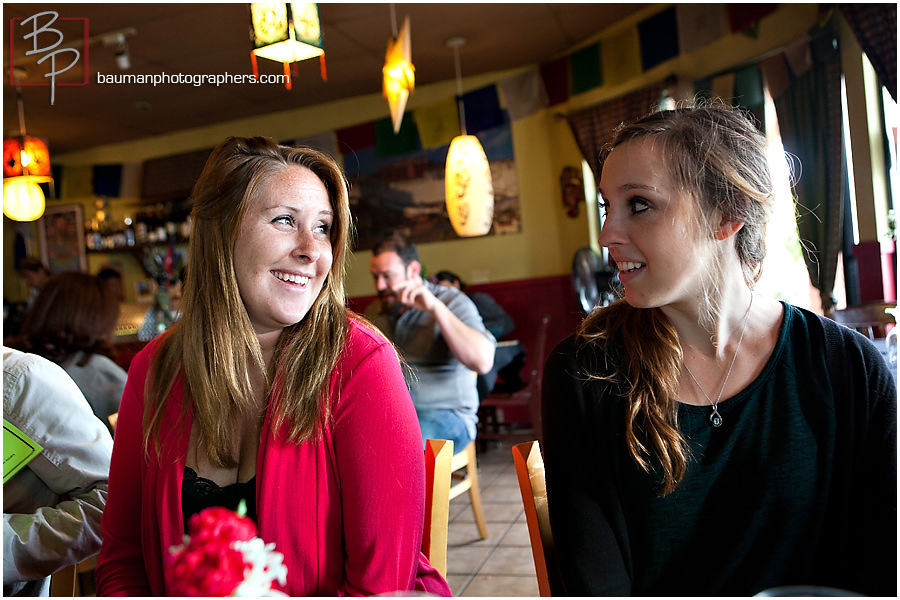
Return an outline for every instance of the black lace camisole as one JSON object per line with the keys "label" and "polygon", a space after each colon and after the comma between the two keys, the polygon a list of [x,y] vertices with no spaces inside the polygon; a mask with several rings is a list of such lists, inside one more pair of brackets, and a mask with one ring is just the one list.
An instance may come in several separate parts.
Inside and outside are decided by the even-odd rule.
{"label": "black lace camisole", "polygon": [[188,525],[190,517],[208,507],[219,506],[233,510],[237,509],[241,499],[246,500],[247,516],[255,522],[257,521],[255,492],[256,482],[255,476],[246,482],[219,487],[215,482],[198,476],[194,470],[186,466],[184,470],[182,494],[182,507],[185,533],[189,531]]}

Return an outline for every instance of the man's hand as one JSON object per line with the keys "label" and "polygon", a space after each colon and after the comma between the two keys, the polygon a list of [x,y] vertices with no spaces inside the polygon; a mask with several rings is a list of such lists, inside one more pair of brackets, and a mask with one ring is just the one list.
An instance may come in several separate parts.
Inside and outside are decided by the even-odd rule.
{"label": "man's hand", "polygon": [[405,306],[422,311],[433,312],[436,306],[440,302],[428,288],[421,277],[415,277],[397,285],[393,290],[400,302]]}

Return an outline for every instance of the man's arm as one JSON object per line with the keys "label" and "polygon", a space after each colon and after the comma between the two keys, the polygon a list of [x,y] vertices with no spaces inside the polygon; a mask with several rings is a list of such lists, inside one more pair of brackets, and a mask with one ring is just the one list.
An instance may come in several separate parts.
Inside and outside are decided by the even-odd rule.
{"label": "man's arm", "polygon": [[[77,386],[61,367],[42,358],[4,349],[4,416],[21,431],[43,447],[43,452],[4,485],[4,583],[35,580],[96,554],[101,544],[100,522],[107,495],[107,481],[113,441],[104,423],[97,419]],[[47,505],[28,499],[27,492],[38,489],[56,494],[57,501]]]}
{"label": "man's arm", "polygon": [[489,372],[493,365],[495,342],[492,336],[469,326],[460,319],[439,299],[432,293],[421,278],[415,278],[405,283],[401,289],[395,289],[401,302],[413,308],[431,313],[440,328],[442,335],[455,358],[468,368],[481,374]]}
{"label": "man's arm", "polygon": [[481,332],[469,326],[459,319],[443,302],[435,298],[434,307],[431,311],[451,352],[463,365],[481,374],[487,373],[492,369],[495,350],[494,343]]}

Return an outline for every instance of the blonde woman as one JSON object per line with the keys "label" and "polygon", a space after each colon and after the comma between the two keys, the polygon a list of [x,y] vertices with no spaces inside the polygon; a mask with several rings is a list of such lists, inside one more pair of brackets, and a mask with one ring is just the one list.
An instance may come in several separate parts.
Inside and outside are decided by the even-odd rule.
{"label": "blonde woman", "polygon": [[749,596],[773,587],[801,585],[833,588],[872,595],[896,596],[896,386],[886,364],[870,340],[823,317],[754,292],[765,254],[764,234],[773,194],[763,135],[741,111],[711,104],[656,113],[619,129],[604,160],[599,186],[606,217],[599,239],[618,266],[624,297],[609,307],[594,309],[575,335],[561,343],[547,360],[543,390],[544,429],[550,515],[565,594],[575,595],[626,595]]}
{"label": "blonde woman", "polygon": [[213,151],[193,191],[192,231],[179,321],[134,358],[120,409],[110,475],[109,500],[103,522],[104,541],[97,570],[100,595],[165,595],[164,564],[169,547],[181,543],[188,516],[214,504],[234,508],[243,498],[262,538],[283,554],[288,573],[284,592],[292,596],[366,595],[418,590],[449,596],[448,586],[420,552],[424,510],[424,459],[416,417],[393,346],[380,334],[345,309],[343,282],[351,228],[346,179],[332,158],[312,149],[280,146],[265,138],[228,138]]}

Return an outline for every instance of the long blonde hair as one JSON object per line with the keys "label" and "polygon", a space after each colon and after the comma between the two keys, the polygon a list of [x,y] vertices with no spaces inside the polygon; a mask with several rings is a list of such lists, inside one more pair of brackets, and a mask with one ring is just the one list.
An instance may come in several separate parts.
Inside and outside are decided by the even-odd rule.
{"label": "long blonde hair", "polygon": [[[342,351],[349,326],[344,293],[344,278],[352,231],[346,177],[332,157],[312,148],[281,146],[269,138],[228,138],[213,150],[192,192],[192,226],[181,305],[182,315],[161,341],[148,378],[144,422],[144,449],[159,448],[161,423],[176,375],[183,375],[185,400],[182,419],[192,407],[200,435],[200,442],[214,466],[235,466],[231,448],[233,427],[240,418],[261,416],[253,398],[250,372],[264,372],[269,395],[280,400],[272,407],[276,431],[284,427],[289,440],[296,443],[318,436],[329,415],[327,399],[331,375]],[[267,372],[260,345],[240,296],[233,262],[235,241],[249,202],[266,179],[295,164],[310,169],[324,184],[335,216],[330,233],[334,261],[321,293],[303,320],[286,328],[278,339],[271,372]]]}
{"label": "long blonde hair", "polygon": [[[655,112],[636,121],[619,127],[607,151],[634,139],[651,138],[660,156],[668,157],[668,172],[685,197],[694,199],[701,231],[710,239],[721,220],[742,222],[744,226],[732,237],[745,281],[751,289],[761,276],[765,252],[765,231],[774,198],[773,186],[768,164],[765,137],[750,118],[741,111],[718,103],[707,103],[702,105]],[[664,495],[673,491],[686,473],[688,454],[687,444],[678,427],[677,392],[683,357],[677,332],[659,308],[637,309],[620,300],[607,307],[595,309],[581,324],[578,334],[584,341],[616,356],[613,374],[588,373],[589,378],[612,380],[625,386],[628,404],[625,440],[633,459],[645,472],[651,472],[653,459],[660,465],[663,479],[659,490]],[[702,281],[701,323],[711,334],[719,313],[717,286],[720,278],[719,263],[714,261]]]}

